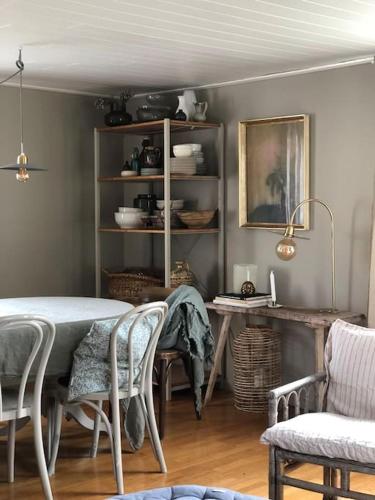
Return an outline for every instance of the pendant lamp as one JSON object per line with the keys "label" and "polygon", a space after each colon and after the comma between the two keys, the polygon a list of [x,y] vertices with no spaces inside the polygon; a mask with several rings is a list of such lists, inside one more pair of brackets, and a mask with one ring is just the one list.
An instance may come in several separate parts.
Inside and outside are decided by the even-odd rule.
{"label": "pendant lamp", "polygon": [[0,166],[0,170],[13,170],[17,172],[16,175],[17,180],[21,182],[25,182],[29,180],[29,171],[45,171],[46,169],[38,167],[32,164],[30,164],[27,156],[24,151],[23,136],[23,106],[22,97],[24,64],[22,60],[22,50],[19,48],[19,56],[16,65],[18,69],[15,73],[1,82],[0,84],[9,80],[18,74],[19,74],[19,102],[20,124],[20,154],[18,155],[16,163]]}

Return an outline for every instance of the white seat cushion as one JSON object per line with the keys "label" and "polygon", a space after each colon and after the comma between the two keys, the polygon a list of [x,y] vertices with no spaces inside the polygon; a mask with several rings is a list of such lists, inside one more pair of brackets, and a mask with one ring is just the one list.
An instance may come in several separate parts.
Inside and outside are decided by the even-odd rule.
{"label": "white seat cushion", "polygon": [[266,430],[261,437],[262,443],[274,445],[287,450],[305,454],[345,459],[365,463],[375,463],[375,422],[331,413],[311,413],[298,416],[287,421],[281,422]]}

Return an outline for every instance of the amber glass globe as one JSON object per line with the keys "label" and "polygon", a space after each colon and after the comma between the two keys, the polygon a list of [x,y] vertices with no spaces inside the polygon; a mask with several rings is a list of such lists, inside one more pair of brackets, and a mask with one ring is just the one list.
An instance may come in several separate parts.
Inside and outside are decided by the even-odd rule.
{"label": "amber glass globe", "polygon": [[287,261],[291,260],[295,255],[296,253],[296,245],[294,240],[290,237],[285,237],[281,240],[280,240],[276,246],[276,253],[278,257],[282,260]]}

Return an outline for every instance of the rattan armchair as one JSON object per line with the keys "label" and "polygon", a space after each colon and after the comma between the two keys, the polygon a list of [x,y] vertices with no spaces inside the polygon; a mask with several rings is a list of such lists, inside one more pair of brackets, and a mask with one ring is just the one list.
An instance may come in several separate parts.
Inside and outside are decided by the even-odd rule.
{"label": "rattan armchair", "polygon": [[[375,494],[361,492],[352,490],[350,484],[350,473],[354,472],[375,475],[375,436],[374,399],[371,395],[375,388],[375,371],[373,361],[375,357],[375,331],[341,322],[336,327],[335,348],[329,336],[325,352],[326,372],[313,375],[270,391],[269,396],[269,427],[262,436],[261,441],[269,445],[269,496],[271,500],[282,500],[284,485],[323,494],[323,500],[335,500],[339,497],[361,500],[375,500]],[[323,469],[323,484],[318,484],[286,475],[290,466],[305,463],[320,465]],[[340,383],[348,384],[343,392]],[[331,329],[331,335],[335,325]]]}

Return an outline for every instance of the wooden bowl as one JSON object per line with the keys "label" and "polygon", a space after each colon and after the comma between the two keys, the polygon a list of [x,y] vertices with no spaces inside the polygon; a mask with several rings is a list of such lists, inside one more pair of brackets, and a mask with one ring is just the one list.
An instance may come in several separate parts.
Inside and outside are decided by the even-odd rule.
{"label": "wooden bowl", "polygon": [[212,221],[215,215],[216,210],[204,210],[200,211],[176,211],[179,218],[188,228],[195,229],[199,229],[207,227]]}

